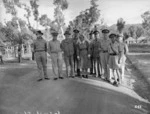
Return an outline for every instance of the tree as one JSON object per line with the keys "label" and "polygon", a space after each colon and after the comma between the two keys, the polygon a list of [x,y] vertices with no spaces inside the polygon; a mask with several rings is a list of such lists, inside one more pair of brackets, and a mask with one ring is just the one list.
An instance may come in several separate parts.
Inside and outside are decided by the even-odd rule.
{"label": "tree", "polygon": [[126,32],[123,33],[124,39],[125,40],[129,38],[129,34]]}
{"label": "tree", "polygon": [[136,37],[136,41],[137,43],[137,39],[141,37],[144,33],[144,31],[141,27],[137,27],[135,33]]}
{"label": "tree", "polygon": [[91,0],[90,4],[91,2],[91,4],[90,8],[87,9],[83,11],[81,11],[79,15],[75,18],[73,22],[75,24],[71,24],[75,27],[73,28],[76,28],[80,29],[80,31],[86,31],[88,32],[99,19],[100,15],[100,9],[99,11],[97,1],[99,0]]}
{"label": "tree", "polygon": [[26,18],[28,22],[28,27],[31,27],[30,19],[31,15],[31,11],[30,7],[25,4],[22,4],[22,6],[27,13],[23,16],[26,17]]}
{"label": "tree", "polygon": [[38,9],[39,5],[37,3],[38,0],[30,0],[30,5],[33,12],[34,18],[35,22],[36,20],[37,26],[36,28],[38,29],[38,25],[39,17],[39,13]]}
{"label": "tree", "polygon": [[119,18],[117,22],[117,31],[118,29],[119,33],[122,33],[125,26],[125,20],[124,22],[123,18]]}
{"label": "tree", "polygon": [[63,34],[64,34],[64,30],[63,29],[65,25],[65,20],[63,12],[65,10],[68,8],[68,4],[67,0],[54,0],[53,4],[56,6],[54,13],[55,21],[58,25],[59,29],[59,31],[60,31],[62,36],[64,37]]}
{"label": "tree", "polygon": [[150,11],[147,11],[140,16],[143,18],[143,22],[142,25],[145,30],[146,34],[146,35],[150,37]]}
{"label": "tree", "polygon": [[48,27],[51,25],[51,21],[46,14],[43,14],[39,19],[41,25],[47,28]]}
{"label": "tree", "polygon": [[130,37],[134,37],[135,33],[135,27],[134,26],[130,26],[128,29],[128,30]]}

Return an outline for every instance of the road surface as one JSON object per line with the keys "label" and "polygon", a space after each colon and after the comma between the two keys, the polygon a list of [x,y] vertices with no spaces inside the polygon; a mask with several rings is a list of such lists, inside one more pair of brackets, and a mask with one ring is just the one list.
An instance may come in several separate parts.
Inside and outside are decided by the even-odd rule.
{"label": "road surface", "polygon": [[[33,62],[29,62],[25,63],[20,63],[22,64],[14,63],[8,63],[0,66],[0,114],[148,114],[150,107],[149,103],[147,103],[147,100],[143,99],[130,88],[124,87],[115,87],[99,79],[92,79],[94,78],[86,79],[78,79],[80,78],[59,80],[55,81],[53,80],[37,82],[38,76],[36,69],[36,64]],[[49,63],[48,72],[49,76],[52,77],[51,65]]]}

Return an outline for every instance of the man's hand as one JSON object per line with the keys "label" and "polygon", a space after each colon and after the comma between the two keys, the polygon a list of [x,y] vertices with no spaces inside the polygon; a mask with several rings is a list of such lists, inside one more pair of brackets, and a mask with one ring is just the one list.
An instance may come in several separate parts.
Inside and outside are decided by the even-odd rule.
{"label": "man's hand", "polygon": [[88,57],[89,58],[92,56],[89,54]]}
{"label": "man's hand", "polygon": [[77,57],[78,61],[80,58],[78,55]]}

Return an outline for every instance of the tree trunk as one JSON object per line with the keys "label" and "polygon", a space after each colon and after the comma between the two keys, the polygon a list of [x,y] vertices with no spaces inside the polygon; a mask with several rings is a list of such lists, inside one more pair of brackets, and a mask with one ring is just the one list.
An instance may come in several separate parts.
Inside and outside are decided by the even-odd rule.
{"label": "tree trunk", "polygon": [[14,47],[14,53],[15,59],[17,56],[17,52],[16,54],[17,49],[15,45]]}

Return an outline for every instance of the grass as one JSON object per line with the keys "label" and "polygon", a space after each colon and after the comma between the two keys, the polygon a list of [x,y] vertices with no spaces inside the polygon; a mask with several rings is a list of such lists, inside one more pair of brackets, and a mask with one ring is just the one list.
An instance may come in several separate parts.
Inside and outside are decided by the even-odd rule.
{"label": "grass", "polygon": [[150,53],[150,45],[146,44],[132,44],[130,45],[129,46],[129,52],[136,53]]}
{"label": "grass", "polygon": [[129,58],[132,62],[135,67],[136,65],[136,67],[148,82],[150,85],[150,68],[149,70],[150,66],[150,54],[135,54],[133,55],[128,55]]}

